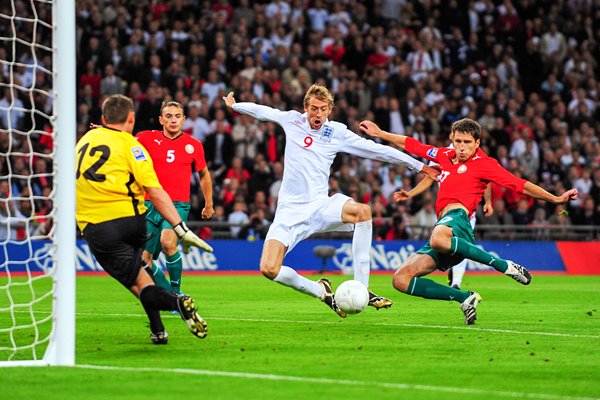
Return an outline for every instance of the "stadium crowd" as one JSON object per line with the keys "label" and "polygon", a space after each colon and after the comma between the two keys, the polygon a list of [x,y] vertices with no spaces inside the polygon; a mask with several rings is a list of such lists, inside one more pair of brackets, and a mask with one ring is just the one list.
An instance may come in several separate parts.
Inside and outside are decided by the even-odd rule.
{"label": "stadium crowd", "polygon": [[[320,0],[212,1],[174,0],[167,1],[77,0],[77,136],[84,135],[90,124],[100,122],[100,104],[107,95],[122,93],[133,98],[137,111],[136,131],[160,128],[158,117],[162,99],[172,99],[185,105],[187,118],[183,130],[202,141],[215,185],[215,221],[232,223],[203,228],[203,238],[229,233],[238,238],[263,238],[274,211],[283,170],[282,159],[285,139],[278,126],[227,112],[221,97],[233,90],[238,101],[251,101],[282,109],[302,109],[303,92],[311,83],[322,82],[336,95],[333,118],[357,132],[357,122],[370,118],[385,130],[411,136],[430,144],[447,145],[451,123],[466,116],[482,125],[482,148],[513,173],[558,194],[570,186],[578,189],[581,197],[564,207],[538,203],[525,196],[493,186],[494,216],[480,219],[482,224],[533,225],[600,225],[600,0],[477,0],[409,0],[334,1]],[[372,206],[376,239],[426,239],[436,219],[433,204],[437,185],[427,193],[406,203],[391,202],[391,194],[399,188],[410,189],[419,177],[403,167],[345,156],[336,158],[330,181],[330,192],[341,192]],[[7,88],[0,99],[1,152],[6,155],[10,141],[13,153],[30,146],[44,155],[52,145],[51,135],[39,135],[39,141],[9,140],[8,126],[24,128],[29,123],[25,113],[7,112],[7,105],[33,101],[22,93],[16,100]],[[50,189],[51,179],[43,174],[52,168],[50,159],[39,157],[35,163],[20,162],[25,175],[38,174],[35,191]],[[198,182],[193,180],[191,220],[199,220],[202,203]],[[37,75],[25,67],[20,75],[10,79],[33,79]],[[18,188],[18,180],[11,180],[14,192],[31,190],[31,184]],[[12,50],[0,43],[0,59]],[[0,192],[8,191],[7,179],[1,179]],[[16,174],[19,160],[12,160],[11,174]],[[35,121],[49,130],[48,121]]]}

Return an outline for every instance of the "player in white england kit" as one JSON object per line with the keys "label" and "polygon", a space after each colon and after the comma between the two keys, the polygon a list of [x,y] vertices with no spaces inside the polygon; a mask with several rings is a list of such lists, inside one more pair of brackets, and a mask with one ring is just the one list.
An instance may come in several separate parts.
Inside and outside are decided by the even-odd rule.
{"label": "player in white england kit", "polygon": [[[434,182],[432,179],[424,178],[413,188],[409,191],[401,190],[394,193],[395,198],[399,201],[407,200],[416,196],[422,193],[430,187]],[[455,289],[459,289],[462,283],[462,279],[466,270],[468,260],[464,259],[458,264],[449,269],[448,270],[448,284]],[[483,211],[485,216],[488,217],[493,214],[493,208],[491,200],[491,183],[489,183],[484,195],[484,202]],[[470,217],[470,222],[471,226],[475,231],[476,219],[476,214],[474,211]],[[437,166],[437,163],[432,161],[428,163],[431,166]],[[451,144],[447,147],[453,148],[453,144]],[[452,134],[450,138],[452,140]]]}
{"label": "player in white england kit", "polygon": [[[269,107],[248,102],[237,103],[232,92],[223,98],[227,106],[237,112],[250,115],[260,120],[275,122],[283,128],[286,138],[284,162],[285,168],[274,221],[267,234],[260,261],[260,272],[271,280],[322,300],[342,318],[347,315],[337,307],[330,281],[323,278],[318,281],[312,281],[300,275],[292,268],[282,265],[284,256],[302,240],[316,232],[337,231],[354,231],[352,245],[354,278],[368,287],[370,268],[370,253],[372,237],[372,223],[371,210],[368,205],[359,203],[342,194],[328,195],[328,182],[331,166],[337,153],[343,152],[367,158],[401,164],[422,172],[435,179],[439,171],[416,160],[400,151],[363,138],[351,131],[343,124],[328,120],[334,104],[333,97],[326,87],[314,84],[308,89],[304,98],[304,114],[294,111],[282,111]],[[369,291],[370,299],[369,304],[377,309],[391,306],[393,302]]]}

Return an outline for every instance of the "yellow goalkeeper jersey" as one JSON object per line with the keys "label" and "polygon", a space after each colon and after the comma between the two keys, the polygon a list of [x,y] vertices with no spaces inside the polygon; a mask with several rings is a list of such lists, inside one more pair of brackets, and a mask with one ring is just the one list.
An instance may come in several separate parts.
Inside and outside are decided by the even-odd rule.
{"label": "yellow goalkeeper jersey", "polygon": [[151,187],[162,188],[153,167],[153,163],[146,150],[130,133],[119,131],[104,127],[89,130],[76,144],[76,217],[79,228],[83,230],[89,223],[99,223],[124,217],[139,215],[147,211],[144,203],[145,187]]}

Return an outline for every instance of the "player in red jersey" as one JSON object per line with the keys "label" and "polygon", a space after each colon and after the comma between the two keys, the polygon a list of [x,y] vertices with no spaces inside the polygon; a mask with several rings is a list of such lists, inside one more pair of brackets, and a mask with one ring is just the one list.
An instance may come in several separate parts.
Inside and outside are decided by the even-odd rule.
{"label": "player in red jersey", "polygon": [[[193,172],[198,171],[200,178],[200,185],[206,203],[200,215],[204,219],[210,219],[214,213],[213,204],[212,181],[205,159],[203,146],[201,142],[181,130],[185,120],[184,109],[180,103],[173,101],[164,101],[161,106],[159,121],[163,127],[162,131],[153,130],[139,132],[135,138],[146,148],[152,159],[159,181],[172,200],[183,221],[187,221],[190,208],[190,180]],[[143,256],[147,268],[152,268],[152,274],[157,284],[177,293],[181,293],[182,258],[177,246],[178,242],[177,237],[171,226],[154,208],[147,198],[148,212],[146,217],[148,238]],[[165,255],[170,282],[167,281],[162,270],[154,265],[153,260],[157,258],[162,249]]]}
{"label": "player in red jersey", "polygon": [[431,273],[437,269],[444,271],[466,258],[488,265],[525,285],[530,284],[531,276],[525,268],[509,260],[501,259],[476,246],[474,234],[468,218],[475,210],[489,182],[494,182],[504,187],[550,203],[561,204],[578,197],[577,189],[571,189],[558,196],[553,195],[534,183],[518,178],[499,165],[497,160],[486,155],[480,148],[480,125],[471,119],[466,118],[453,123],[451,132],[454,149],[437,147],[424,144],[412,138],[383,131],[374,123],[370,121],[360,122],[360,129],[369,135],[381,138],[413,154],[438,163],[442,171],[439,177],[439,188],[436,203],[437,222],[426,245],[408,258],[394,274],[393,284],[396,289],[408,294],[425,298],[456,301],[460,303],[467,325],[473,324],[477,317],[476,308],[482,297],[476,292],[460,290],[440,284],[422,277]]}

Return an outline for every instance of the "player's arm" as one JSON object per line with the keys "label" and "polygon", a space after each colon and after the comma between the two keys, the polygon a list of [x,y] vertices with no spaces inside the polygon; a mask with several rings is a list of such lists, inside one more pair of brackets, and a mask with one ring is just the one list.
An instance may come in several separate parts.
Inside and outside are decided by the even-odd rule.
{"label": "player's arm", "polygon": [[562,204],[566,203],[570,200],[576,200],[578,197],[578,189],[571,189],[563,193],[559,196],[556,196],[548,192],[541,187],[529,181],[524,184],[523,193],[527,195],[536,199],[547,201],[554,204]]}
{"label": "player's arm", "polygon": [[341,151],[356,155],[360,157],[367,158],[404,165],[417,171],[422,172],[432,179],[436,180],[440,172],[439,168],[427,166],[422,162],[397,149],[390,146],[386,146],[364,138],[347,129],[346,130],[346,139],[341,149]]}
{"label": "player's arm", "polygon": [[380,138],[404,150],[407,136],[403,135],[389,133],[389,132],[381,130],[378,125],[371,121],[366,120],[359,123],[360,130],[372,137]]}
{"label": "player's arm", "polygon": [[504,187],[537,199],[547,201],[554,204],[564,204],[570,200],[574,200],[578,198],[578,193],[577,189],[571,189],[558,196],[553,195],[541,187],[531,182],[515,176],[500,165],[496,159],[483,170],[484,175],[490,177],[490,181],[497,183]]}
{"label": "player's arm", "polygon": [[[429,160],[438,163],[437,156],[440,149],[434,146],[422,143],[414,138],[403,135],[397,135],[382,130],[374,123],[370,121],[363,121],[358,125],[362,131],[373,137],[381,138],[399,147],[409,153]],[[437,170],[439,175],[440,169],[436,167],[435,170]],[[434,176],[433,178],[437,180]]]}
{"label": "player's arm", "polygon": [[488,184],[484,193],[484,200],[483,211],[485,216],[488,217],[492,215],[494,211],[491,199],[492,195],[492,182],[488,183]]}
{"label": "player's arm", "polygon": [[397,191],[392,194],[393,200],[397,202],[401,201],[405,201],[411,198],[415,197],[419,195],[431,187],[434,182],[434,180],[426,176],[422,179],[421,179],[415,187],[408,191],[404,190]]}
{"label": "player's arm", "polygon": [[249,115],[261,121],[272,121],[281,124],[281,116],[284,112],[270,107],[249,102],[245,102],[237,103],[232,92],[227,95],[223,99],[227,107],[237,112]]}
{"label": "player's arm", "polygon": [[213,188],[212,179],[209,171],[207,167],[206,167],[198,172],[200,179],[200,185],[205,201],[205,205],[201,213],[202,219],[207,219],[211,218],[214,214],[213,201]]}

